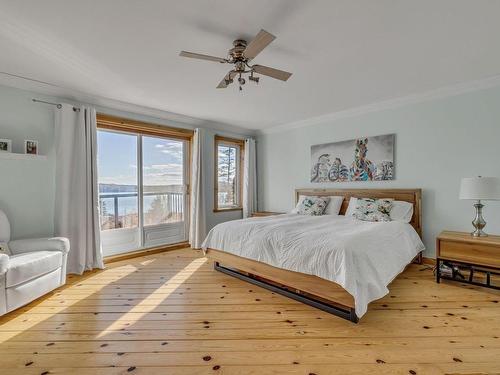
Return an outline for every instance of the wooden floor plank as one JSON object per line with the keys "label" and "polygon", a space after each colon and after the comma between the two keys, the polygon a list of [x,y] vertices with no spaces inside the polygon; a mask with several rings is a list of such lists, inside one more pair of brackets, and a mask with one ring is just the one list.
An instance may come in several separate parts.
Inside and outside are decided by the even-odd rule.
{"label": "wooden floor plank", "polygon": [[224,366],[231,365],[252,365],[257,362],[262,365],[286,365],[295,362],[306,364],[336,365],[343,364],[373,364],[379,362],[396,364],[417,363],[452,363],[458,361],[470,363],[496,363],[500,355],[500,349],[491,349],[486,350],[474,349],[460,349],[448,350],[444,349],[396,350],[368,349],[359,350],[353,349],[347,351],[340,350],[318,351],[277,351],[211,352],[207,351],[197,352],[119,353],[100,353],[74,354],[70,356],[63,354],[8,354],[2,353],[2,363],[6,368],[26,367],[25,363],[31,363],[30,367],[46,368],[56,364],[62,367],[73,367],[75,362],[85,364],[85,367],[105,367],[110,365],[124,367],[134,366],[138,367],[181,366],[204,365],[208,361]]}
{"label": "wooden floor plank", "polygon": [[0,318],[0,368],[10,374],[302,374],[455,374],[500,373],[500,292],[452,283],[436,284],[429,267],[412,265],[392,283],[388,296],[371,304],[368,312],[357,325],[234,278],[216,272],[197,250],[185,249],[115,262],[103,271],[94,271],[81,276],[70,275],[66,286],[18,310]]}
{"label": "wooden floor plank", "polygon": [[374,337],[358,338],[292,339],[258,340],[244,340],[240,339],[224,340],[148,340],[136,341],[132,340],[104,341],[63,341],[55,342],[37,341],[22,342],[10,341],[2,345],[5,352],[13,354],[18,353],[32,354],[35,352],[39,354],[76,353],[116,353],[120,352],[133,353],[179,352],[207,352],[259,351],[307,351],[356,350],[370,348],[374,350],[418,350],[431,348],[452,350],[459,349],[500,349],[500,341],[490,336],[461,337],[451,336],[446,338],[440,337],[410,337],[378,338]]}
{"label": "wooden floor plank", "polygon": [[206,375],[210,374],[237,375],[299,375],[316,374],[339,375],[362,375],[379,374],[390,375],[413,374],[438,375],[447,374],[467,374],[471,375],[488,374],[500,374],[500,365],[488,363],[482,364],[447,363],[443,364],[381,364],[337,365],[303,365],[299,364],[281,365],[270,365],[264,366],[260,365],[246,366],[223,366],[210,362],[203,366],[179,366],[141,367],[133,366],[129,367],[93,368],[54,368],[50,367],[50,371],[36,368],[19,368],[7,369],[9,374],[38,375],[46,371],[50,374],[65,375],[69,374],[84,375],[122,375],[126,374],[143,375]]}

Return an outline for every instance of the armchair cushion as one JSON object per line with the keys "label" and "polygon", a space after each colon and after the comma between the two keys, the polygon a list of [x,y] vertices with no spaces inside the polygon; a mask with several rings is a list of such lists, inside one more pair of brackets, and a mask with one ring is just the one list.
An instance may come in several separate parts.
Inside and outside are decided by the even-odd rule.
{"label": "armchair cushion", "polygon": [[9,242],[9,248],[12,254],[17,254],[29,252],[40,251],[58,251],[64,253],[68,253],[70,248],[69,240],[67,238],[59,237],[54,237],[50,238],[28,239],[13,240]]}
{"label": "armchair cushion", "polygon": [[61,251],[34,251],[36,252],[23,253],[10,256],[8,263],[8,267],[6,275],[6,287],[8,288],[25,282],[41,276],[50,272],[56,270],[62,266],[63,254]]}

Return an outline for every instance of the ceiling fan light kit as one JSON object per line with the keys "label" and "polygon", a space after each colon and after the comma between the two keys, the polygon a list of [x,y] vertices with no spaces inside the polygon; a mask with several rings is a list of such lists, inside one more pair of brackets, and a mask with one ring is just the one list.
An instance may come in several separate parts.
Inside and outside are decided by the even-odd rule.
{"label": "ceiling fan light kit", "polygon": [[223,58],[184,51],[180,51],[180,56],[222,63],[234,64],[234,66],[224,77],[216,88],[225,88],[229,85],[234,82],[234,78],[237,77],[237,81],[241,92],[243,85],[247,82],[246,78],[258,85],[260,77],[254,75],[256,73],[280,80],[287,81],[292,74],[288,72],[261,65],[251,65],[250,62],[254,58],[277,37],[264,30],[261,30],[250,43],[242,39],[238,39],[233,42],[233,47],[228,52],[228,58]]}

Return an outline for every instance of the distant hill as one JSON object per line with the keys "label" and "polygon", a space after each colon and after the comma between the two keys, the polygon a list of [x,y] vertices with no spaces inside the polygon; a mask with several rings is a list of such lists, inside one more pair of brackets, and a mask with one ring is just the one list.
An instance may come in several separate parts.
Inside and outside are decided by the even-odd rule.
{"label": "distant hill", "polygon": [[[102,184],[102,182],[99,186],[99,193],[116,193],[137,192],[137,185],[106,184]],[[144,192],[182,192],[183,185],[144,185]]]}

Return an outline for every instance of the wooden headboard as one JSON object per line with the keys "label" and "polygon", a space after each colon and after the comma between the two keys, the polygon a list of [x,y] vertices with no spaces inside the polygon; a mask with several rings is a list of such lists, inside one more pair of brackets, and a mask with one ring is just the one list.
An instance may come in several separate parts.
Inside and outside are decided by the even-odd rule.
{"label": "wooden headboard", "polygon": [[298,202],[299,195],[320,196],[343,196],[344,200],[341,207],[340,214],[345,214],[351,197],[362,198],[373,198],[377,199],[386,198],[391,198],[395,200],[405,201],[413,204],[414,209],[413,216],[410,223],[414,228],[421,238],[422,236],[422,214],[421,193],[421,189],[295,189],[295,202]]}

